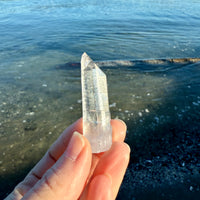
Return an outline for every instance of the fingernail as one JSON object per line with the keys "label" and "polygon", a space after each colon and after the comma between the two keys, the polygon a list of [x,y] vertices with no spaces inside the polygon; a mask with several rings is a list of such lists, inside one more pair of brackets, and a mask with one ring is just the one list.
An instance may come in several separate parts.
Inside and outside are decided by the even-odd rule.
{"label": "fingernail", "polygon": [[65,153],[65,156],[71,160],[74,161],[76,160],[83,148],[85,144],[85,142],[82,135],[80,133],[76,132],[74,132],[72,136],[68,146]]}
{"label": "fingernail", "polygon": [[[124,137],[125,137],[127,129],[127,127],[125,123],[125,122],[120,119],[116,119],[121,123],[121,126],[119,130],[121,130],[119,132],[122,137]],[[122,139],[124,140],[125,138]]]}

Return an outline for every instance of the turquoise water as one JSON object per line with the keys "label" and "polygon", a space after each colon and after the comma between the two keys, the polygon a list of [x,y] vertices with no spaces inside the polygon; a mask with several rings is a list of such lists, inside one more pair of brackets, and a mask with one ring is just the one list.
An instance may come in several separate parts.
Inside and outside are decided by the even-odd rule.
{"label": "turquoise water", "polygon": [[[121,118],[128,124],[128,130],[126,140],[134,151],[131,158],[131,163],[144,159],[149,159],[150,147],[149,138],[156,138],[160,134],[161,139],[173,128],[180,131],[185,131],[192,134],[199,129],[200,103],[200,66],[199,62],[148,62],[136,63],[135,59],[179,58],[192,57],[199,57],[200,47],[200,2],[196,0],[170,0],[166,1],[158,0],[141,0],[137,1],[131,0],[105,0],[100,2],[93,0],[73,0],[69,2],[61,0],[26,1],[22,0],[0,0],[0,163],[1,189],[0,194],[2,198],[16,185],[41,157],[48,147],[66,127],[81,116],[81,102],[80,69],[72,63],[79,63],[82,52],[87,52],[96,61],[106,61],[102,69],[107,73],[110,106],[112,118]],[[123,199],[129,193],[129,199],[135,198],[135,190],[131,186],[132,181],[126,178],[118,199]],[[109,60],[134,60],[132,64],[124,63],[114,64]],[[140,156],[141,148],[147,156]],[[129,176],[132,168],[128,168]],[[195,191],[199,187],[193,186]]]}
{"label": "turquoise water", "polygon": [[14,60],[22,60],[34,56],[52,52],[56,54],[65,54],[65,60],[79,61],[81,53],[85,51],[95,59],[101,60],[114,59],[150,58],[171,57],[194,57],[199,56],[199,44],[200,16],[199,12],[200,8],[200,3],[195,0],[174,0],[166,1],[142,0],[138,1],[130,0],[125,1],[109,0],[100,2],[92,0],[83,1],[75,0],[68,2],[61,0],[57,1],[49,0],[37,1],[14,0],[10,1],[0,1],[0,24],[1,28],[0,37],[1,41],[0,46],[0,58],[2,63]]}

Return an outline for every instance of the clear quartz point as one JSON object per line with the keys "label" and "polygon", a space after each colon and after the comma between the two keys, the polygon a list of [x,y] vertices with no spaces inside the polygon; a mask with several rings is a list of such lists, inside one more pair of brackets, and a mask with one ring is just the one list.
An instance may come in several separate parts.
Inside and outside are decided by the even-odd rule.
{"label": "clear quartz point", "polygon": [[108,99],[107,85],[107,81],[106,76],[100,69],[91,59],[85,52],[81,59],[81,71],[82,93],[82,99],[83,121],[83,134],[89,141],[91,145],[92,151],[93,153],[97,153],[102,152],[109,150],[112,144],[112,130],[110,122],[111,118],[110,115]]}

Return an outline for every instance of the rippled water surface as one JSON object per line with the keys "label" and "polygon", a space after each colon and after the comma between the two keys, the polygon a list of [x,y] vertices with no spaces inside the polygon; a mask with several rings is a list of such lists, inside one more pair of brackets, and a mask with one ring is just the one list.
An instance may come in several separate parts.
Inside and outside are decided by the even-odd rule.
{"label": "rippled water surface", "polygon": [[[146,144],[146,141],[159,135],[165,133],[160,139],[165,138],[165,134],[173,128],[180,131],[185,131],[191,134],[199,132],[200,110],[200,65],[198,61],[192,62],[185,61],[177,62],[136,62],[136,59],[179,58],[192,57],[199,57],[200,47],[200,2],[196,0],[170,0],[166,1],[142,0],[138,1],[130,0],[107,0],[103,1],[89,0],[74,0],[70,1],[58,0],[44,0],[40,1],[32,0],[0,0],[0,156],[1,196],[4,197],[24,176],[41,157],[49,146],[69,124],[81,117],[81,101],[80,68],[72,63],[79,63],[81,54],[86,51],[95,61],[106,61],[102,69],[107,73],[110,107],[113,118],[117,117],[124,120],[128,125],[128,129],[126,141],[137,151],[138,144]],[[130,180],[126,177],[119,199],[124,198]],[[112,64],[111,60],[133,60],[132,65],[122,64]],[[129,187],[129,198],[133,200],[134,196]],[[197,191],[199,181],[193,188]],[[145,152],[151,151],[144,148]]]}

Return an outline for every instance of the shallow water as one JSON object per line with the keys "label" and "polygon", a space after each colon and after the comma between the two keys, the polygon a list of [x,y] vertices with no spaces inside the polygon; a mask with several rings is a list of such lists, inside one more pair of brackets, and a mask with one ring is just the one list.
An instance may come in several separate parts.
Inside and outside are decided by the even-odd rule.
{"label": "shallow water", "polygon": [[[81,55],[85,50],[94,60],[127,60],[157,58],[199,57],[200,48],[199,38],[200,26],[200,2],[187,0],[181,1],[177,0],[165,2],[161,1],[150,1],[144,0],[138,1],[130,0],[125,2],[112,0],[99,2],[95,1],[76,0],[68,2],[62,0],[52,1],[14,1],[0,1],[0,115],[0,172],[2,189],[0,194],[3,196],[12,189],[12,188],[41,157],[49,146],[69,124],[81,117],[81,102],[80,71],[78,67],[66,63],[78,63]],[[128,130],[126,140],[132,148],[143,142],[154,135],[162,134],[172,127],[178,130],[191,132],[199,130],[200,112],[200,66],[199,62],[173,63],[164,62],[163,64],[139,63],[135,62],[134,66],[120,65],[112,65],[107,61],[102,68],[108,76],[108,85],[110,106],[112,118],[121,118],[128,124]]]}

